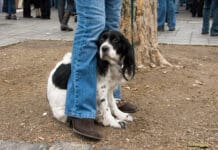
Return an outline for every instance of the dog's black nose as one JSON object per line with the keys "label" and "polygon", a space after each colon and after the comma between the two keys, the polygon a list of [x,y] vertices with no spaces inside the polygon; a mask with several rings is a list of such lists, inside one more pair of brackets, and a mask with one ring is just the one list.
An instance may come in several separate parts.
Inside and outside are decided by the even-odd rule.
{"label": "dog's black nose", "polygon": [[103,46],[102,48],[102,52],[107,52],[109,49],[109,47],[107,46]]}

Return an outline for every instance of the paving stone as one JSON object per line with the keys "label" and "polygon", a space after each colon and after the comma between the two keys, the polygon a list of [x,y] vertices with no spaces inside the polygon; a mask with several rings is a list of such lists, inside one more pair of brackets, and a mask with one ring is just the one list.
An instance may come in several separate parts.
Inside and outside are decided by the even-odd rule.
{"label": "paving stone", "polygon": [[92,145],[85,144],[81,144],[72,142],[57,142],[53,144],[49,149],[50,150],[92,150]]}
{"label": "paving stone", "polygon": [[7,141],[0,140],[0,150],[47,150],[47,145],[45,144],[37,144],[39,143],[35,144],[27,143],[23,142],[19,142]]}

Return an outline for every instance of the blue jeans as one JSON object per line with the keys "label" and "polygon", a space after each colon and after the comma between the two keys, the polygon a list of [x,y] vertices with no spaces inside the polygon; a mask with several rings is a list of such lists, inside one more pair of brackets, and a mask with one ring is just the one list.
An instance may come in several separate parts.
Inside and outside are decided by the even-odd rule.
{"label": "blue jeans", "polygon": [[168,27],[171,29],[175,28],[176,24],[176,19],[175,8],[175,4],[174,0],[158,0],[158,27],[163,26],[164,26],[164,24],[167,20]]}
{"label": "blue jeans", "polygon": [[4,0],[3,5],[3,12],[4,12],[10,15],[13,14],[17,13],[16,12],[15,0]]}
{"label": "blue jeans", "polygon": [[212,16],[213,16],[213,21],[210,32],[213,33],[218,33],[218,0],[214,0],[213,4],[215,5],[211,6],[212,0],[205,0],[204,2],[203,17],[203,23],[202,32],[207,33],[205,32],[209,32],[210,20],[210,14],[212,6],[214,8]]}
{"label": "blue jeans", "polygon": [[175,0],[175,12],[178,13],[179,13],[180,4],[180,0]]}
{"label": "blue jeans", "polygon": [[122,0],[75,0],[77,10],[78,18],[78,22],[73,45],[72,56],[71,74],[68,82],[66,103],[65,114],[68,116],[79,118],[90,118],[94,119],[96,116],[96,81],[97,83],[96,74],[97,69],[96,66],[96,59],[97,47],[96,42],[101,32],[107,29],[118,30],[119,25]]}

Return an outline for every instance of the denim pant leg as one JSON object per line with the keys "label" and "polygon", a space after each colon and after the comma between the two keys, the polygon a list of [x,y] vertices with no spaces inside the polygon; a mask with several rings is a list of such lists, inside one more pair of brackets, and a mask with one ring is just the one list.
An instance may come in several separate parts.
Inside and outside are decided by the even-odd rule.
{"label": "denim pant leg", "polygon": [[167,0],[167,23],[169,28],[171,29],[175,28],[176,24],[176,19],[175,8],[175,4],[174,0]]}
{"label": "denim pant leg", "polygon": [[14,14],[16,13],[16,7],[15,0],[8,0],[8,14],[11,14],[9,15]]}
{"label": "denim pant leg", "polygon": [[206,0],[204,1],[203,16],[203,23],[202,32],[209,32],[209,31],[210,21],[209,23],[210,19],[210,12],[211,4],[212,0]]}
{"label": "denim pant leg", "polygon": [[[108,30],[118,30],[120,21],[121,11],[122,4],[122,0],[107,0],[105,1],[106,13],[106,25],[105,29]],[[121,99],[121,95],[120,86],[118,86],[114,92],[114,97],[117,99]]]}
{"label": "denim pant leg", "polygon": [[76,0],[76,5],[78,16],[77,29],[75,35],[72,52],[73,52],[72,58],[71,73],[68,83],[65,113],[68,116],[79,118],[95,118],[96,116],[96,69],[96,58],[97,48],[96,41],[101,32],[105,29],[105,0]]}
{"label": "denim pant leg", "polygon": [[158,20],[158,27],[163,26],[164,26],[164,24],[166,20],[166,8],[167,10],[166,4],[166,0],[158,0],[158,10],[157,8],[158,14],[158,18],[157,16]]}
{"label": "denim pant leg", "polygon": [[176,13],[179,13],[180,1],[181,0],[175,0]]}
{"label": "denim pant leg", "polygon": [[12,13],[12,0],[8,0],[8,14],[11,15]]}
{"label": "denim pant leg", "polygon": [[213,21],[211,29],[211,33],[215,32],[218,33],[218,0],[214,0],[213,3],[214,1],[213,5],[214,3],[213,8],[214,6],[213,15]]}

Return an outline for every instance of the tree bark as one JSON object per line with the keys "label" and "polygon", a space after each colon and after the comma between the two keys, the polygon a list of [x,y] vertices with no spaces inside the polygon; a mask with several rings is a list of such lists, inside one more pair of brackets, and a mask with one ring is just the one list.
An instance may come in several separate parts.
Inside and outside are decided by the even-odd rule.
{"label": "tree bark", "polygon": [[[159,66],[172,66],[162,55],[159,50],[157,38],[157,0],[135,0],[134,5],[134,31],[133,35],[134,39],[135,53],[136,63],[139,68],[143,68],[144,67],[148,64],[152,67]],[[130,10],[131,8],[130,4],[130,0],[123,0],[123,5],[121,21],[121,30],[130,40],[131,38],[131,24],[130,20],[131,16]]]}

